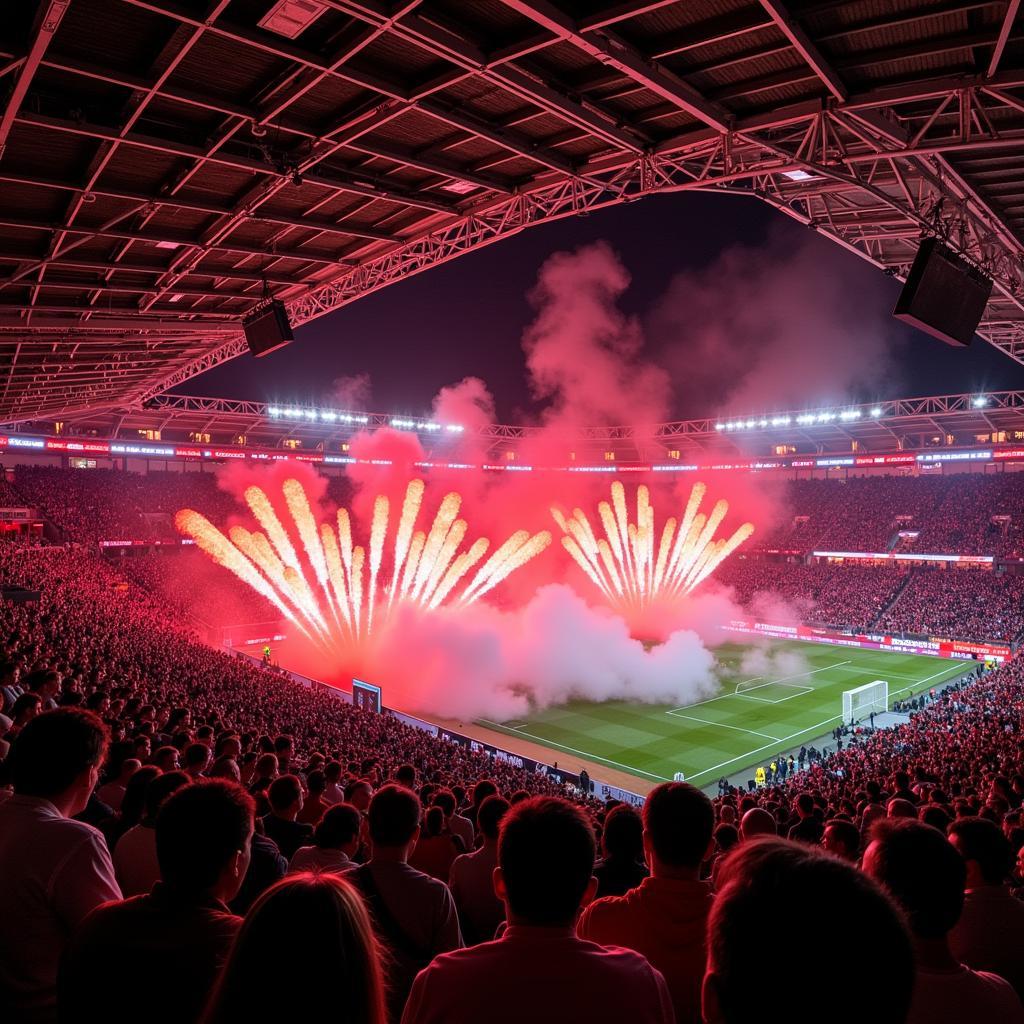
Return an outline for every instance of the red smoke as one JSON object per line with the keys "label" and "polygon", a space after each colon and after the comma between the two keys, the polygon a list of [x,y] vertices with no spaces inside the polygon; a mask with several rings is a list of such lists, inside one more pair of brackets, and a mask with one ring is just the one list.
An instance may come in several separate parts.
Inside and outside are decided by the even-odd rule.
{"label": "red smoke", "polygon": [[[509,718],[573,696],[686,703],[717,687],[713,658],[705,645],[719,642],[719,624],[738,614],[729,594],[709,579],[696,594],[659,612],[647,630],[666,642],[650,652],[630,636],[628,624],[602,607],[601,595],[562,549],[549,506],[582,507],[592,519],[615,474],[564,472],[574,462],[594,462],[594,452],[573,440],[582,426],[638,425],[637,448],[657,453],[649,426],[668,418],[671,393],[745,403],[743,412],[766,408],[820,385],[817,343],[833,357],[837,327],[829,334],[823,304],[838,301],[829,273],[817,270],[817,252],[779,253],[775,241],[766,250],[732,249],[708,273],[679,276],[647,324],[673,375],[647,355],[640,320],[618,309],[630,276],[611,248],[602,242],[547,259],[531,297],[537,312],[522,341],[532,393],[546,404],[527,438],[516,442],[514,463],[480,430],[494,420],[494,401],[484,381],[470,377],[441,390],[432,403],[436,421],[464,425],[462,435],[442,430],[430,436],[389,429],[361,433],[351,441],[348,455],[374,463],[348,465],[349,503],[361,531],[367,531],[374,497],[385,494],[396,516],[410,478],[427,481],[424,509],[431,518],[445,492],[456,490],[464,498],[460,515],[469,522],[467,543],[482,535],[497,544],[515,530],[551,530],[556,540],[546,552],[502,583],[481,605],[426,614],[404,608],[350,664],[324,665],[321,658],[304,658],[303,670],[342,684],[354,673],[383,684],[393,705],[463,717]],[[659,531],[667,515],[680,515],[694,481],[708,484],[704,512],[723,496],[731,507],[718,536],[728,536],[746,519],[763,531],[781,514],[775,482],[756,475],[719,472],[658,474],[649,483]],[[222,475],[223,484],[238,495],[261,476],[268,493],[279,494],[283,478],[298,475],[314,501],[324,502],[325,482],[306,465],[291,462],[258,468],[229,466]],[[416,467],[422,461],[519,466],[519,470],[474,471]],[[848,366],[854,380],[861,362],[880,354],[877,342],[867,337]],[[335,382],[341,398],[369,394],[368,380]],[[808,320],[792,329],[793,309],[803,307]],[[635,482],[622,473],[630,502],[635,502]]]}

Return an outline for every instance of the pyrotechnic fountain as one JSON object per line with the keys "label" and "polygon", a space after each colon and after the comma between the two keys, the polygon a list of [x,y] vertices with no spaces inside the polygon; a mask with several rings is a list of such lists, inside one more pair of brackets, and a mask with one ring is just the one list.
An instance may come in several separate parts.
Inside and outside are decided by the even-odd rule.
{"label": "pyrotechnic fountain", "polygon": [[715,534],[729,510],[728,501],[718,500],[709,516],[698,510],[707,490],[703,482],[694,484],[681,518],[667,518],[655,549],[655,518],[648,487],[640,484],[636,496],[636,522],[630,522],[624,486],[616,480],[611,487],[612,502],[600,501],[598,511],[604,536],[599,538],[585,512],[577,507],[569,517],[557,508],[550,509],[563,534],[562,545],[606,599],[608,604],[634,624],[652,609],[673,604],[693,590],[754,532],[752,523],[744,523],[727,539],[715,539]]}
{"label": "pyrotechnic fountain", "polygon": [[[348,508],[339,508],[335,522],[318,522],[301,482],[288,478],[281,487],[294,533],[283,523],[266,491],[256,485],[246,488],[245,501],[263,532],[232,526],[226,535],[201,514],[188,508],[176,513],[177,530],[193,539],[204,552],[266,598],[308,640],[327,655],[341,659],[359,649],[401,605],[411,605],[429,613],[443,605],[465,606],[479,599],[546,548],[552,539],[548,530],[532,535],[524,530],[514,533],[485,560],[490,544],[484,537],[460,552],[469,524],[458,517],[462,497],[453,491],[444,497],[428,529],[416,529],[424,498],[424,481],[413,479],[406,490],[393,540],[389,543],[390,503],[384,495],[375,499],[367,545],[354,545],[352,521]],[[303,555],[299,554],[292,536],[297,536]]]}

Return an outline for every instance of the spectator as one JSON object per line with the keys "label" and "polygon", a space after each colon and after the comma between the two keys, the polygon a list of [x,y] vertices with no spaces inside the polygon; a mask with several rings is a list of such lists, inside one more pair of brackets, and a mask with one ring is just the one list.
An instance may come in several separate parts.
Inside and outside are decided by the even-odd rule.
{"label": "spectator", "polygon": [[907,1024],[956,1024],[972,1018],[1011,1024],[1024,1023],[1024,1008],[1009,982],[994,974],[975,971],[958,961],[950,950],[949,935],[960,917],[964,901],[965,865],[959,854],[939,831],[918,821],[888,818],[877,821],[863,859],[864,872],[884,886],[904,909],[913,940],[916,969],[912,1004]]}
{"label": "spectator", "polygon": [[118,840],[112,855],[115,873],[124,898],[148,893],[160,876],[156,834],[156,823],[159,810],[166,799],[174,792],[191,781],[185,772],[175,771],[154,777],[146,788],[145,817]]}
{"label": "spectator", "polygon": [[860,842],[860,833],[852,822],[838,818],[834,818],[825,825],[821,841],[822,847],[828,852],[855,865],[859,862]]}
{"label": "spectator", "polygon": [[509,925],[500,939],[440,956],[416,977],[402,1024],[427,1024],[489,1021],[493,1024],[519,1024],[526,1019],[541,1024],[571,1020],[627,1020],[638,1024],[673,1021],[671,1002],[663,977],[638,954],[624,949],[607,949],[575,936],[575,925],[581,908],[594,897],[597,881],[592,875],[596,847],[592,827],[580,810],[563,799],[536,797],[519,802],[506,814],[501,824],[495,890],[505,903]]}
{"label": "spectator", "polygon": [[754,807],[744,813],[740,825],[740,833],[742,840],[746,841],[761,836],[777,836],[778,829],[776,821],[772,814],[767,809],[760,807]]}
{"label": "spectator", "polygon": [[55,1020],[57,964],[68,938],[97,905],[121,897],[103,835],[91,826],[71,819],[84,809],[97,782],[108,743],[108,730],[93,713],[69,708],[42,714],[24,726],[10,753],[14,795],[0,804],[0,963],[0,1003],[11,1020],[34,1022]]}
{"label": "spectator", "polygon": [[313,836],[313,826],[295,820],[303,805],[303,794],[300,781],[296,775],[285,774],[275,779],[268,789],[270,812],[262,818],[265,835],[276,844],[282,856],[287,859],[293,856],[300,846],[305,845]]}
{"label": "spectator", "polygon": [[818,844],[821,840],[823,832],[822,822],[817,815],[813,797],[808,791],[798,795],[795,806],[797,821],[789,830],[788,839],[814,845]]}
{"label": "spectator", "polygon": [[324,772],[320,770],[315,770],[308,773],[306,782],[307,792],[300,810],[296,818],[298,822],[315,827],[320,820],[329,805],[324,798],[324,794],[326,787],[326,778]]}
{"label": "spectator", "polygon": [[474,849],[475,837],[475,832],[473,824],[469,818],[457,813],[458,804],[454,793],[449,789],[440,789],[433,795],[433,804],[440,807],[444,811],[445,821],[445,829],[462,843],[462,853]]}
{"label": "spectator", "polygon": [[700,981],[706,956],[705,935],[713,898],[709,883],[700,880],[701,865],[711,854],[714,816],[710,800],[700,791],[687,783],[663,783],[650,792],[644,807],[642,842],[652,874],[623,896],[601,898],[584,909],[577,928],[578,936],[605,946],[621,946],[640,952],[664,977],[671,994],[677,1024],[700,1024]]}
{"label": "spectator", "polygon": [[[103,905],[90,914],[70,945],[60,971],[60,1021],[135,1024],[142,1006],[147,1020],[153,1024],[178,1024],[196,1020],[242,920],[229,912],[227,904],[236,895],[247,870],[254,819],[254,801],[239,785],[217,780],[185,786],[167,798],[159,812],[155,829],[160,876],[151,893]],[[117,985],[101,984],[111,965],[117,965]]]}
{"label": "spectator", "polygon": [[289,863],[289,873],[308,872],[340,872],[355,866],[353,858],[359,846],[362,819],[358,811],[350,804],[340,803],[329,807],[321,819],[314,832],[312,845],[299,848]]}
{"label": "spectator", "polygon": [[594,873],[598,880],[597,897],[622,895],[639,885],[650,874],[644,861],[643,834],[643,824],[640,816],[632,807],[622,804],[613,808],[606,817],[601,839],[602,857],[595,866]]}
{"label": "spectator", "polygon": [[444,812],[440,806],[432,805],[425,813],[421,832],[409,861],[411,866],[441,881],[448,881],[453,861],[466,850],[461,841],[457,839],[447,830]]}
{"label": "spectator", "polygon": [[361,892],[367,903],[379,934],[393,953],[387,979],[389,1017],[398,1020],[413,980],[418,972],[439,954],[461,947],[462,940],[456,908],[450,892],[445,884],[411,867],[408,862],[419,836],[420,802],[412,791],[398,784],[388,784],[376,792],[369,807],[370,861],[345,875]]}
{"label": "spectator", "polygon": [[128,781],[137,769],[142,767],[141,762],[134,758],[126,758],[122,763],[117,775],[97,790],[97,797],[116,813],[120,812],[127,786]]}
{"label": "spectator", "polygon": [[[804,845],[773,838],[764,838],[738,845],[723,866],[720,889],[709,920],[707,972],[703,982],[703,1018],[706,1024],[749,1024],[756,1021],[784,1020],[793,1016],[794,987],[780,983],[779,963],[774,956],[762,955],[766,922],[777,935],[800,935],[811,921],[820,920],[823,908],[842,907],[842,923],[828,930],[827,941],[814,939],[801,944],[794,978],[800,1004],[809,1008],[819,1007],[831,1024],[861,1024],[868,1014],[874,1024],[903,1024],[911,998],[914,965],[909,940],[896,908],[876,886],[853,867]],[[861,962],[867,949],[882,967],[863,980],[864,991],[856,996],[849,993],[849,964]]]}
{"label": "spectator", "polygon": [[[252,908],[236,938],[203,1018],[203,1024],[236,1024],[247,1021],[313,1021],[324,1017],[325,997],[335,1005],[335,1016],[349,1024],[386,1024],[385,997],[381,965],[385,958],[358,892],[340,876],[301,874],[283,880],[264,893]],[[286,941],[293,936],[302,936],[302,942]],[[298,984],[304,978],[312,979],[312,984]]]}
{"label": "spectator", "polygon": [[966,887],[962,915],[949,936],[951,952],[955,958],[975,970],[991,972],[1004,978],[1012,984],[1019,997],[1024,998],[1024,903],[1011,896],[1006,884],[1013,866],[1013,852],[1009,842],[995,823],[979,817],[965,817],[952,822],[947,837],[964,861],[966,868]]}
{"label": "spectator", "polygon": [[42,698],[37,693],[23,693],[16,698],[10,708],[10,723],[4,737],[9,743],[14,741],[23,728],[41,712]]}
{"label": "spectator", "polygon": [[474,945],[494,938],[497,928],[505,919],[505,907],[494,891],[493,875],[497,862],[497,847],[500,822],[509,809],[509,803],[500,796],[492,795],[483,800],[477,813],[477,823],[482,842],[479,848],[456,858],[451,867],[449,884],[458,912],[466,945]]}

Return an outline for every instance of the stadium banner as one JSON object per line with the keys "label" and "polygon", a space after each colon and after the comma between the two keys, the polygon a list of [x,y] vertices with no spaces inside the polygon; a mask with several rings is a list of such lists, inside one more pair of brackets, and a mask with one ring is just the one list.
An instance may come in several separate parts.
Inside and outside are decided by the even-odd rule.
{"label": "stadium banner", "polygon": [[945,562],[961,564],[980,564],[991,565],[994,561],[994,556],[988,555],[968,555],[917,553],[910,552],[894,553],[834,551],[820,551],[816,550],[811,552],[813,557],[839,558],[850,560],[928,561],[933,562]]}
{"label": "stadium banner", "polygon": [[822,627],[780,624],[733,619],[722,628],[731,632],[782,639],[797,640],[864,649],[887,650],[961,660],[984,660],[1006,661],[1014,657],[1010,646],[944,638],[928,637],[901,638],[885,634],[848,634],[834,632]]}
{"label": "stadium banner", "polygon": [[[938,467],[942,463],[970,462],[974,463],[1024,459],[1024,448],[1007,445],[937,451],[899,452],[871,455],[826,454],[697,464],[674,461],[664,463],[638,462],[609,464],[536,466],[511,463],[500,464],[420,461],[415,464],[424,469],[477,470],[514,473],[539,471],[606,473],[669,473],[707,471],[755,472],[788,469],[823,469],[880,466],[918,465],[924,468]],[[0,449],[16,449],[72,455],[89,454],[99,456],[211,461],[220,462],[239,460],[273,461],[293,459],[297,461],[337,465],[361,464],[388,466],[392,460],[335,455],[319,447],[302,450],[286,450],[246,445],[216,447],[212,445],[144,443],[120,439],[81,438],[0,434]]]}

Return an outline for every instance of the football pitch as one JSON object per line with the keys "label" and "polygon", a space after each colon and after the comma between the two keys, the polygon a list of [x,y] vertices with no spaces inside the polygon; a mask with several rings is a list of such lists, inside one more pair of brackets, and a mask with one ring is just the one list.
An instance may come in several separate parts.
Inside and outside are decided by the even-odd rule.
{"label": "football pitch", "polygon": [[[654,782],[671,780],[676,772],[701,787],[770,760],[772,756],[828,735],[841,720],[842,692],[876,680],[887,680],[890,702],[937,687],[973,669],[973,663],[922,656],[786,641],[764,647],[730,643],[716,649],[720,686],[717,694],[684,706],[642,704],[620,701],[595,702],[577,701],[540,711],[526,718],[502,723],[480,722],[489,728],[550,747],[555,754],[578,755]],[[766,676],[751,673],[750,662],[766,665]]]}

